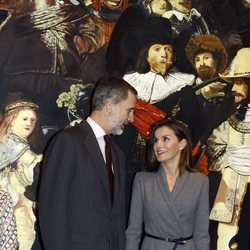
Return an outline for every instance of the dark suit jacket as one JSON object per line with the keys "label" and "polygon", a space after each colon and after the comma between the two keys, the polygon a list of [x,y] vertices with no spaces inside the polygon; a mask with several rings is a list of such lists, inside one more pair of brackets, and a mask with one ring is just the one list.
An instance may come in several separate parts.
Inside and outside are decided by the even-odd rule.
{"label": "dark suit jacket", "polygon": [[39,219],[41,235],[44,246],[46,250],[72,250],[76,249],[93,250],[123,250],[125,247],[124,243],[125,239],[125,188],[124,157],[117,145],[112,142],[112,153],[114,172],[114,193],[113,204],[111,201],[109,185],[107,172],[104,160],[96,138],[91,128],[87,122],[83,121],[79,126],[63,130],[56,135],[50,143],[45,155],[42,172],[41,185],[39,195]]}
{"label": "dark suit jacket", "polygon": [[250,250],[250,232],[249,228],[250,222],[250,183],[249,183],[246,190],[246,193],[243,200],[242,204],[242,208],[240,217],[238,225],[239,226],[239,230],[237,238],[238,242],[238,250]]}

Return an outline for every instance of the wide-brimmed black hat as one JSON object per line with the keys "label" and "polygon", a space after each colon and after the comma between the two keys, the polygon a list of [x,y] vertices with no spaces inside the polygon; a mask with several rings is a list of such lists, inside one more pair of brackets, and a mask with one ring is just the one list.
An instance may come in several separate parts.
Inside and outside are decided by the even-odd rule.
{"label": "wide-brimmed black hat", "polygon": [[182,44],[182,50],[184,51],[185,46],[189,38],[189,33],[184,36],[182,35],[176,39],[172,36],[171,25],[170,21],[168,19],[157,16],[149,15],[144,8],[139,5],[131,5],[122,14],[117,22],[112,34],[106,55],[107,65],[107,69],[110,74],[117,74],[123,76],[127,72],[134,71],[137,59],[139,54],[142,49],[147,48],[153,44],[168,44],[173,45],[176,49],[176,46],[180,47],[180,40]]}

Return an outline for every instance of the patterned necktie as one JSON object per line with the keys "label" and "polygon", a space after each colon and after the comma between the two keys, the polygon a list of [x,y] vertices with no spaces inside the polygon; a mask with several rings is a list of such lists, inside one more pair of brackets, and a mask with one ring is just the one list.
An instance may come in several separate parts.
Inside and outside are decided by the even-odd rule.
{"label": "patterned necktie", "polygon": [[113,184],[114,178],[112,168],[112,160],[111,149],[111,145],[110,136],[108,135],[104,135],[105,144],[105,148],[106,164],[108,174],[109,182],[110,187],[111,197],[113,197]]}

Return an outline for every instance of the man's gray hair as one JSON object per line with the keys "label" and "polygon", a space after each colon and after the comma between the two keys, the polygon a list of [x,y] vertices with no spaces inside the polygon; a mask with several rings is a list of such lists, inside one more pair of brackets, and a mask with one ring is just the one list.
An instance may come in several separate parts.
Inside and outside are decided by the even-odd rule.
{"label": "man's gray hair", "polygon": [[137,95],[137,91],[128,83],[124,80],[120,78],[114,77],[109,77],[105,78],[103,77],[97,81],[95,89],[92,98],[92,111],[99,110],[103,108],[107,101],[111,100],[115,102],[113,103],[118,103],[128,98],[128,91],[131,91],[136,97]]}

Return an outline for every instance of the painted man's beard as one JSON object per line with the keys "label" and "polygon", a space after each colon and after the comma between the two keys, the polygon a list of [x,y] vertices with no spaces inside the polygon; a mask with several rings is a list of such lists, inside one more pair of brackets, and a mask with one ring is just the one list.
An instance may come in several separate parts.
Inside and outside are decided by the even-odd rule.
{"label": "painted man's beard", "polygon": [[152,71],[163,76],[165,76],[169,68],[171,67],[172,63],[173,62],[169,62],[165,63],[158,63],[151,66],[154,66],[150,68],[152,68],[151,72]]}
{"label": "painted man's beard", "polygon": [[163,76],[166,74],[168,67],[165,65],[160,65],[162,66],[158,68],[158,72]]}
{"label": "painted man's beard", "polygon": [[234,97],[234,101],[236,105],[236,106],[240,104],[244,106],[247,106],[250,102],[250,95],[248,94],[246,95],[242,93],[236,92],[238,91],[233,91],[232,94]]}
{"label": "painted man's beard", "polygon": [[215,76],[215,72],[214,68],[213,68],[209,66],[200,66],[198,70],[198,74],[200,78],[204,81],[204,80],[208,80],[214,77]]}

